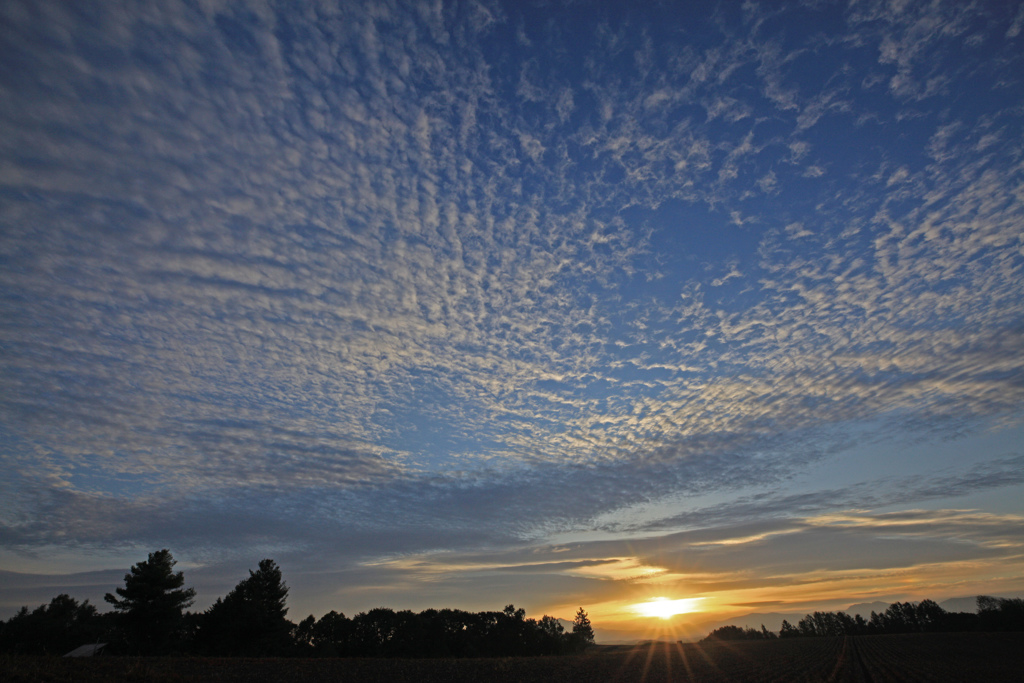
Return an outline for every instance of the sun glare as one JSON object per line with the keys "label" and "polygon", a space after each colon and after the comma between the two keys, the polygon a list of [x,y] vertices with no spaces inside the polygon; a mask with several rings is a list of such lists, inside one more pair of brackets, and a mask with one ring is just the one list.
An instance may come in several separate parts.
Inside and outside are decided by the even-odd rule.
{"label": "sun glare", "polygon": [[635,604],[632,609],[640,615],[651,617],[655,617],[666,619],[676,615],[697,611],[697,605],[702,598],[694,598],[670,600],[664,597],[657,597],[649,601]]}

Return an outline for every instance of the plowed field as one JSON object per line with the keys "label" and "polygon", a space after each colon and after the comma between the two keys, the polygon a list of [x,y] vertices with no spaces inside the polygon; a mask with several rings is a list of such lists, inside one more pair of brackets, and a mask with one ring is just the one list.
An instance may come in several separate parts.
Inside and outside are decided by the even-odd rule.
{"label": "plowed field", "polygon": [[797,639],[708,644],[661,644],[632,647],[598,647],[582,656],[500,659],[292,659],[134,658],[104,657],[84,659],[0,657],[0,679],[12,683],[27,681],[219,681],[223,682],[280,681],[344,681],[374,683],[418,683],[467,681],[650,682],[722,682],[822,681],[878,683],[885,681],[1024,681],[1024,634],[966,634],[892,635]]}

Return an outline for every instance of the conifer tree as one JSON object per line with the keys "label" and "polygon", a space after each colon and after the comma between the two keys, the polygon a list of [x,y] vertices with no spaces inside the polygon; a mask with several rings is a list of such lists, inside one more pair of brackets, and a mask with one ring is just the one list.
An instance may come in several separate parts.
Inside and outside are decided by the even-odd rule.
{"label": "conifer tree", "polygon": [[573,621],[572,635],[572,639],[576,648],[583,649],[594,644],[594,634],[592,626],[587,613],[582,606],[580,607]]}
{"label": "conifer tree", "polygon": [[109,593],[104,596],[105,601],[111,604],[118,615],[119,626],[130,648],[141,653],[156,653],[165,651],[170,648],[182,624],[182,611],[193,603],[195,592],[193,588],[183,588],[184,580],[182,571],[174,572],[173,568],[176,563],[169,550],[163,549],[149,554],[148,559],[132,566],[130,572],[124,576],[125,586],[114,590],[119,598]]}
{"label": "conifer tree", "polygon": [[287,608],[285,604],[289,589],[282,579],[282,571],[271,558],[260,561],[257,571],[250,570],[249,577],[240,582],[226,597],[220,598],[204,613],[200,630],[200,647],[214,654],[261,656],[275,656],[288,653],[292,643],[291,634],[294,624],[286,619]]}

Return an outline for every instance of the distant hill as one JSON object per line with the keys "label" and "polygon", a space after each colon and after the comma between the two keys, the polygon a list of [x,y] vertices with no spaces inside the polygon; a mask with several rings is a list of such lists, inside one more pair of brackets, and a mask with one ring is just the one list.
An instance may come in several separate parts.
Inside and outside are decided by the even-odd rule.
{"label": "distant hill", "polygon": [[722,626],[733,625],[748,628],[760,629],[762,624],[770,631],[778,632],[781,628],[782,621],[787,620],[795,626],[799,620],[805,616],[806,612],[773,613],[753,613],[739,616],[724,620],[702,624],[701,628],[709,632]]}
{"label": "distant hill", "polygon": [[852,616],[859,614],[866,620],[869,618],[872,611],[879,613],[884,612],[893,602],[875,601],[866,603],[859,603],[852,605],[845,610],[846,613]]}
{"label": "distant hill", "polygon": [[951,598],[940,602],[939,605],[945,610],[949,612],[968,612],[973,613],[977,611],[977,596],[970,596],[966,597]]}
{"label": "distant hill", "polygon": [[[977,600],[977,596],[967,596],[947,599],[938,603],[945,611],[952,612],[967,612],[972,613],[976,612]],[[852,615],[861,614],[866,620],[872,611],[880,613],[885,611],[892,602],[875,601],[867,603],[859,603],[851,606],[845,610],[848,614]]]}
{"label": "distant hill", "polygon": [[[648,638],[639,637],[635,631],[619,630],[597,627],[594,627],[595,635],[595,641],[598,645],[607,646],[618,646],[627,645],[632,646],[639,642],[646,642]],[[680,633],[677,639],[686,642],[695,641],[706,635],[702,630],[694,633],[686,632]]]}

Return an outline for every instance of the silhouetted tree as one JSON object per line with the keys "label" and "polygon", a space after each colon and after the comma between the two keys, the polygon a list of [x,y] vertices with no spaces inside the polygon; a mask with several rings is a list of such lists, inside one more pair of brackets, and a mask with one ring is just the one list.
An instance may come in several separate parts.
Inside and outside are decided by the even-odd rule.
{"label": "silhouetted tree", "polygon": [[744,640],[747,638],[744,628],[736,625],[726,625],[712,630],[702,641],[708,641],[721,640],[725,641]]}
{"label": "silhouetted tree", "polygon": [[559,654],[565,650],[565,637],[564,628],[557,618],[545,614],[537,624],[537,628],[540,635],[540,654],[544,654],[548,655]]}
{"label": "silhouetted tree", "polygon": [[926,632],[933,632],[944,630],[946,611],[934,601],[927,599],[918,603],[915,607],[915,616],[916,626],[918,630]]}
{"label": "silhouetted tree", "polygon": [[990,631],[1024,631],[1024,600],[1017,598],[996,598],[989,596],[977,596],[978,625],[981,630]]}
{"label": "silhouetted tree", "polygon": [[313,644],[319,654],[326,656],[340,656],[349,654],[349,642],[352,631],[352,622],[342,613],[331,611],[321,617],[315,626]]}
{"label": "silhouetted tree", "polygon": [[429,609],[417,614],[407,610],[397,612],[387,608],[378,608],[356,615],[351,621],[336,613],[328,613],[318,621],[311,616],[300,622],[293,632],[298,653],[327,656],[420,657],[510,656],[560,654],[569,647],[569,638],[556,618],[546,616],[539,621],[526,618],[525,610],[509,605],[501,611],[473,613],[449,609],[439,610]]}
{"label": "silhouetted tree", "polygon": [[[717,640],[724,641],[773,639],[777,637],[775,633],[768,631],[762,623],[760,630],[748,627],[746,628],[734,625],[728,625],[717,628],[707,635],[702,641],[713,641]],[[784,622],[784,625],[792,629],[788,622]]]}
{"label": "silhouetted tree", "polygon": [[486,633],[485,619],[482,613],[472,613],[461,610],[445,609],[438,612],[438,622],[445,633],[445,640],[452,656],[481,656],[487,654],[485,639]]}
{"label": "silhouetted tree", "polygon": [[880,633],[884,632],[885,627],[883,615],[879,614],[872,610],[868,623],[868,633]]}
{"label": "silhouetted tree", "polygon": [[242,581],[223,599],[219,598],[204,614],[197,636],[200,649],[212,654],[259,656],[277,656],[288,654],[291,649],[293,624],[286,619],[287,609],[285,605],[288,589],[282,578],[281,570],[273,560],[265,559],[259,562],[258,571],[249,571],[250,576]]}
{"label": "silhouetted tree", "polygon": [[105,601],[111,604],[118,615],[117,621],[121,635],[130,650],[146,654],[167,652],[180,643],[183,610],[192,604],[195,592],[192,588],[183,588],[184,581],[183,572],[174,572],[173,568],[176,563],[169,550],[163,549],[149,554],[148,559],[132,566],[130,572],[124,576],[125,586],[114,590],[119,598],[109,593],[104,596]]}
{"label": "silhouetted tree", "polygon": [[918,626],[917,613],[915,606],[909,602],[894,602],[886,610],[883,616],[886,632],[891,633],[898,633],[915,632],[919,630]]}
{"label": "silhouetted tree", "polygon": [[73,649],[84,644],[99,642],[110,630],[110,620],[108,615],[100,615],[87,599],[81,604],[66,594],[60,594],[52,599],[49,604],[40,606],[31,612],[24,606],[5,623],[0,622],[0,651],[30,654],[64,654]]}
{"label": "silhouetted tree", "polygon": [[999,599],[991,596],[983,595],[979,595],[976,599],[976,609],[978,613],[996,612],[999,608]]}
{"label": "silhouetted tree", "polygon": [[297,625],[294,632],[294,638],[298,654],[326,657],[337,657],[349,654],[352,629],[352,621],[346,618],[344,614],[332,610],[317,620],[311,614]]}
{"label": "silhouetted tree", "polygon": [[375,608],[363,613],[357,614],[353,619],[353,633],[354,643],[357,653],[362,656],[385,656],[389,654],[391,642],[395,636],[398,624],[398,620],[394,611],[388,608]]}
{"label": "silhouetted tree", "polygon": [[428,615],[418,615],[409,610],[403,610],[394,613],[394,633],[386,653],[390,656],[417,657],[421,658],[436,656],[436,649],[441,646]]}
{"label": "silhouetted tree", "polygon": [[295,646],[295,653],[300,656],[310,656],[315,654],[314,641],[315,626],[317,621],[313,615],[310,615],[298,623],[293,631],[293,638]]}
{"label": "silhouetted tree", "polygon": [[[995,625],[1002,615],[1001,606],[1004,602],[1009,607],[1015,601],[979,596],[979,614],[948,612],[932,600],[924,600],[918,603],[904,602],[893,602],[882,614],[872,611],[867,621],[858,614],[851,618],[847,613],[816,612],[805,616],[795,628],[784,619],[780,637],[925,632],[950,632],[976,630],[985,621],[984,614],[991,615],[988,630],[1008,630],[1005,624]],[[1022,607],[1024,614],[1024,601],[1016,600]]]}
{"label": "silhouetted tree", "polygon": [[461,632],[462,622],[451,618],[457,611],[428,609],[412,617],[415,624],[415,636],[419,641],[415,649],[420,657],[446,657],[457,656],[457,651],[460,646],[457,641]]}
{"label": "silhouetted tree", "polygon": [[525,609],[515,607],[512,603],[505,607],[501,613],[494,615],[488,634],[489,648],[493,653],[502,656],[517,656],[531,652],[534,644],[531,637],[535,631],[535,621],[527,622]]}
{"label": "silhouetted tree", "polygon": [[594,634],[592,626],[587,613],[582,606],[580,607],[574,618],[571,636],[572,649],[577,650],[582,650],[594,644]]}

